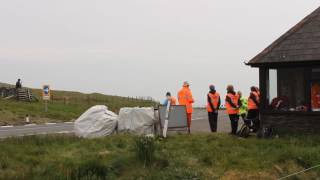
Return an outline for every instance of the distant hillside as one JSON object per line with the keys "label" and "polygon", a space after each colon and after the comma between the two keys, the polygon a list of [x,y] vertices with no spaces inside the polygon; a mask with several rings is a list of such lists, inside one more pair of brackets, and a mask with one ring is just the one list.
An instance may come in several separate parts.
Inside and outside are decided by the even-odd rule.
{"label": "distant hillside", "polygon": [[0,81],[0,87],[14,87],[14,85],[12,85],[5,83],[1,83]]}
{"label": "distant hillside", "polygon": [[[48,107],[49,111],[44,113],[44,103],[41,99],[41,89],[31,89],[33,94],[40,100],[36,102],[19,102],[15,100],[5,100],[0,98],[0,125],[15,124],[24,124],[24,119],[27,114],[31,116],[31,120],[36,123],[51,122],[58,122],[69,121],[78,117],[86,110],[92,106],[97,105],[106,105],[111,111],[118,112],[120,108],[125,107],[146,107],[155,106],[159,104],[151,99],[139,99],[131,97],[126,97],[114,96],[106,95],[98,93],[87,94],[79,92],[65,91],[52,91],[52,100],[49,102]],[[11,85],[4,83],[0,83],[0,87],[11,87]]]}

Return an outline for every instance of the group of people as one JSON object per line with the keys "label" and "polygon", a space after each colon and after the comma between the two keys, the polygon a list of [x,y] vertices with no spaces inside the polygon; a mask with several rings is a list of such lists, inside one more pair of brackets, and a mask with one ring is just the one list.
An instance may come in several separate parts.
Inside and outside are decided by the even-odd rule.
{"label": "group of people", "polygon": [[[194,102],[193,96],[191,91],[190,89],[190,85],[188,82],[184,82],[183,85],[182,89],[178,92],[178,101],[179,105],[183,105],[186,106],[187,117],[187,121],[188,131],[190,134],[190,130],[192,118],[193,109],[192,105]],[[164,105],[167,105],[169,102],[170,104],[171,105],[176,105],[177,103],[177,102],[176,98],[172,96],[170,92],[167,92],[166,96],[167,98],[165,102],[164,101]]]}
{"label": "group of people", "polygon": [[[233,85],[228,85],[226,91],[227,89],[227,94],[225,98],[225,107],[231,123],[231,134],[237,134],[238,128],[238,124],[240,117],[241,117],[246,125],[256,132],[260,127],[259,115],[260,93],[259,88],[253,86],[250,90],[250,94],[249,98],[245,98],[240,91],[235,92]],[[210,90],[207,96],[207,108],[209,120],[210,128],[212,132],[217,132],[217,127],[218,113],[221,106],[221,102],[220,95],[215,89],[215,85],[210,85]]]}
{"label": "group of people", "polygon": [[[260,93],[259,88],[254,86],[250,88],[250,96],[247,98],[244,97],[240,91],[235,92],[233,85],[228,85],[226,90],[227,94],[225,98],[225,107],[231,123],[231,134],[237,134],[238,128],[238,123],[241,117],[246,125],[250,127],[253,131],[257,131],[260,127],[259,115]],[[217,132],[218,113],[221,107],[221,98],[214,85],[209,85],[209,92],[207,95],[207,109],[210,128],[212,132]],[[186,106],[187,116],[188,132],[190,133],[191,122],[193,109],[192,105],[194,101],[190,88],[190,84],[184,81],[182,89],[178,93],[178,104]],[[175,97],[172,96],[170,92],[167,92],[165,101],[163,105],[168,105],[169,102],[171,106],[172,105],[176,105],[177,101]]]}

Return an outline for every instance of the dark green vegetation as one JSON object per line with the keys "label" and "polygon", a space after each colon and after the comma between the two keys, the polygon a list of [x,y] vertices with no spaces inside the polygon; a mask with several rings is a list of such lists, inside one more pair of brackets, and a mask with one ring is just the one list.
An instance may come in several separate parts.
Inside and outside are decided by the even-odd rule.
{"label": "dark green vegetation", "polygon": [[40,100],[36,102],[21,102],[14,100],[5,100],[0,98],[0,125],[15,125],[24,123],[24,119],[27,114],[31,117],[31,121],[34,123],[53,122],[65,121],[69,121],[78,117],[86,110],[90,107],[94,105],[106,105],[111,111],[118,112],[121,107],[134,107],[138,106],[142,107],[146,106],[148,107],[156,105],[156,102],[149,100],[144,100],[132,98],[115,96],[110,96],[96,93],[90,94],[86,94],[78,92],[62,91],[52,91],[52,101],[49,102],[48,107],[49,111],[47,112],[44,111],[44,102],[41,101],[41,89],[32,89],[33,94]]}
{"label": "dark green vegetation", "polygon": [[[7,139],[0,141],[0,179],[107,179],[275,179],[320,163],[320,135],[310,136],[284,137],[278,139],[260,140],[255,138],[243,139],[223,134],[194,134],[192,135],[174,135],[165,140],[157,139],[153,142],[154,152],[150,164],[146,166],[137,155],[137,137],[122,135],[116,135],[104,138],[91,140],[81,139],[71,136],[37,136]],[[319,168],[292,178],[296,179],[315,179],[320,177],[320,170]]]}
{"label": "dark green vegetation", "polygon": [[153,162],[155,158],[156,142],[153,137],[143,136],[139,138],[136,138],[135,143],[135,150],[137,159],[144,164],[144,167],[152,165]]}

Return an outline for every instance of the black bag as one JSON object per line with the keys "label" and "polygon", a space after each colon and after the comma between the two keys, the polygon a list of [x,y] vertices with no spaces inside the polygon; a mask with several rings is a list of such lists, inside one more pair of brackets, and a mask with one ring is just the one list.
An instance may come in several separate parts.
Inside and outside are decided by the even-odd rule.
{"label": "black bag", "polygon": [[244,124],[243,124],[241,128],[238,132],[239,133],[237,133],[239,137],[247,138],[250,134],[250,127],[248,125]]}
{"label": "black bag", "polygon": [[257,134],[257,137],[260,138],[266,138],[264,139],[273,138],[275,134],[275,133],[273,128],[263,128],[259,130]]}

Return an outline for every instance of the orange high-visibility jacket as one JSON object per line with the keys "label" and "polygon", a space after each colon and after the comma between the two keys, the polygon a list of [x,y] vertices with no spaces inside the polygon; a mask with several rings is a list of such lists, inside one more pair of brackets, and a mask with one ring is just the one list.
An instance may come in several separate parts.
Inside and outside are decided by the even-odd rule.
{"label": "orange high-visibility jacket", "polygon": [[[259,109],[258,105],[253,101],[253,99],[249,97],[248,100],[248,109],[250,110]],[[251,92],[255,97],[258,102],[260,102],[260,100],[259,93],[257,92]]]}
{"label": "orange high-visibility jacket", "polygon": [[[232,104],[228,104],[230,103],[226,101],[225,108],[226,106],[227,114],[238,114],[239,112],[239,108],[235,108],[230,105]],[[235,94],[235,95],[231,93],[229,93],[226,95],[230,98],[234,105],[238,106],[239,99],[239,95]]]}
{"label": "orange high-visibility jacket", "polygon": [[[220,94],[216,92],[215,94],[209,93],[208,94],[208,95],[210,98],[212,104],[214,108],[214,109],[218,109],[218,105],[220,97]],[[209,112],[213,112],[213,109],[211,107],[209,102],[207,102],[207,111]]]}
{"label": "orange high-visibility jacket", "polygon": [[193,112],[192,103],[194,103],[194,101],[191,90],[187,87],[183,87],[178,93],[178,100],[180,105],[185,105],[186,107],[187,113],[191,113]]}
{"label": "orange high-visibility jacket", "polygon": [[172,105],[176,105],[176,98],[175,97],[171,97],[170,100],[170,104]]}

